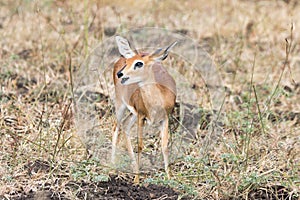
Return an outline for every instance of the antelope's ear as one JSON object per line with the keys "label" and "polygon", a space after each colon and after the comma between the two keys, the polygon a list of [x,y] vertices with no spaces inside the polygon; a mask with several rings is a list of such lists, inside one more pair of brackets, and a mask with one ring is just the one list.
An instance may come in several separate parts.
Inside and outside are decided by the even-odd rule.
{"label": "antelope's ear", "polygon": [[156,61],[160,61],[165,60],[168,56],[170,49],[174,47],[177,43],[177,41],[176,41],[170,45],[163,51],[164,50],[160,48],[158,49],[149,56],[152,59]]}
{"label": "antelope's ear", "polygon": [[119,51],[119,53],[127,59],[132,57],[136,55],[131,49],[129,43],[125,38],[118,36],[116,36],[116,41]]}

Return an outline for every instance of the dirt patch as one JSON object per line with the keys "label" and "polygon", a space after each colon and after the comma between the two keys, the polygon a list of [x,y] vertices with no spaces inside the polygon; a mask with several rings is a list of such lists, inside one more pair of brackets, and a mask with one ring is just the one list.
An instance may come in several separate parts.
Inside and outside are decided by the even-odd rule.
{"label": "dirt patch", "polygon": [[[145,199],[178,199],[180,193],[168,187],[158,185],[150,184],[146,184],[142,186],[136,185],[131,183],[124,179],[116,177],[110,177],[110,180],[106,182],[100,182],[93,184],[82,183],[78,189],[81,189],[77,196],[80,198],[88,197],[88,199]],[[74,187],[78,186],[76,183]]]}
{"label": "dirt patch", "polygon": [[[134,199],[138,200],[157,199],[164,199],[169,200],[178,199],[180,196],[180,192],[176,191],[171,188],[159,185],[152,184],[136,185],[126,179],[115,176],[111,176],[108,181],[91,183],[83,182],[79,183],[74,181],[70,182],[66,185],[66,189],[77,190],[76,197],[80,199],[87,199],[120,200],[130,200]],[[21,192],[12,196],[11,195],[11,199],[20,200],[41,199],[45,200],[50,199],[69,199],[62,191],[61,193],[45,189],[47,190],[34,192],[32,191],[27,194]],[[180,199],[190,199],[186,197],[183,197]]]}

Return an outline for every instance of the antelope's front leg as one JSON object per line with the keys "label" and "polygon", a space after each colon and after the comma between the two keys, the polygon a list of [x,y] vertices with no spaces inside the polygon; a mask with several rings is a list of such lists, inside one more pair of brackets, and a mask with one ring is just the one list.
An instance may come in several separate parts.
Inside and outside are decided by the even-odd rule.
{"label": "antelope's front leg", "polygon": [[[138,152],[137,167],[139,170],[140,166],[141,155],[143,148],[143,129],[144,121],[143,116],[138,116],[138,131],[137,129],[138,133]],[[139,174],[140,173],[136,174],[134,181],[135,183],[139,183]]]}
{"label": "antelope's front leg", "polygon": [[122,119],[126,108],[127,107],[123,104],[116,104],[116,112],[117,120],[114,132],[113,131],[112,142],[112,147],[111,160],[112,164],[115,164],[115,160],[116,148],[119,135],[120,128]]}
{"label": "antelope's front leg", "polygon": [[115,161],[116,147],[118,139],[119,131],[119,126],[118,121],[115,126],[115,129],[113,133],[112,142],[112,147],[111,160],[112,164],[115,164]]}
{"label": "antelope's front leg", "polygon": [[130,131],[132,127],[136,121],[137,120],[137,116],[133,114],[132,115],[130,119],[125,132],[126,136],[125,135],[127,147],[130,158],[131,158],[132,166],[133,169],[135,174],[136,174],[135,177],[134,181],[135,183],[139,183],[139,166],[136,160],[133,149],[131,141]]}

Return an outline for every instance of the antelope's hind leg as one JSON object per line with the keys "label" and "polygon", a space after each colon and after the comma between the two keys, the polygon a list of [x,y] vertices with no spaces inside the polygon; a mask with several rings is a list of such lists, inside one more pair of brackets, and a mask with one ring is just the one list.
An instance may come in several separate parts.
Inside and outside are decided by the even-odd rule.
{"label": "antelope's hind leg", "polygon": [[169,166],[169,159],[168,142],[169,138],[168,125],[168,118],[167,118],[162,122],[161,133],[161,143],[162,151],[164,162],[165,169],[168,179],[170,179],[171,175],[170,169]]}

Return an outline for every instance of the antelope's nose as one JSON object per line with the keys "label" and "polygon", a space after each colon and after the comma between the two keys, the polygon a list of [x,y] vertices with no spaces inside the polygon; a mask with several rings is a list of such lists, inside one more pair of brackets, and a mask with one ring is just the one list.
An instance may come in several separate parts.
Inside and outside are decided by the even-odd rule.
{"label": "antelope's nose", "polygon": [[124,75],[123,74],[122,71],[118,71],[120,72],[117,72],[117,77],[120,78]]}

